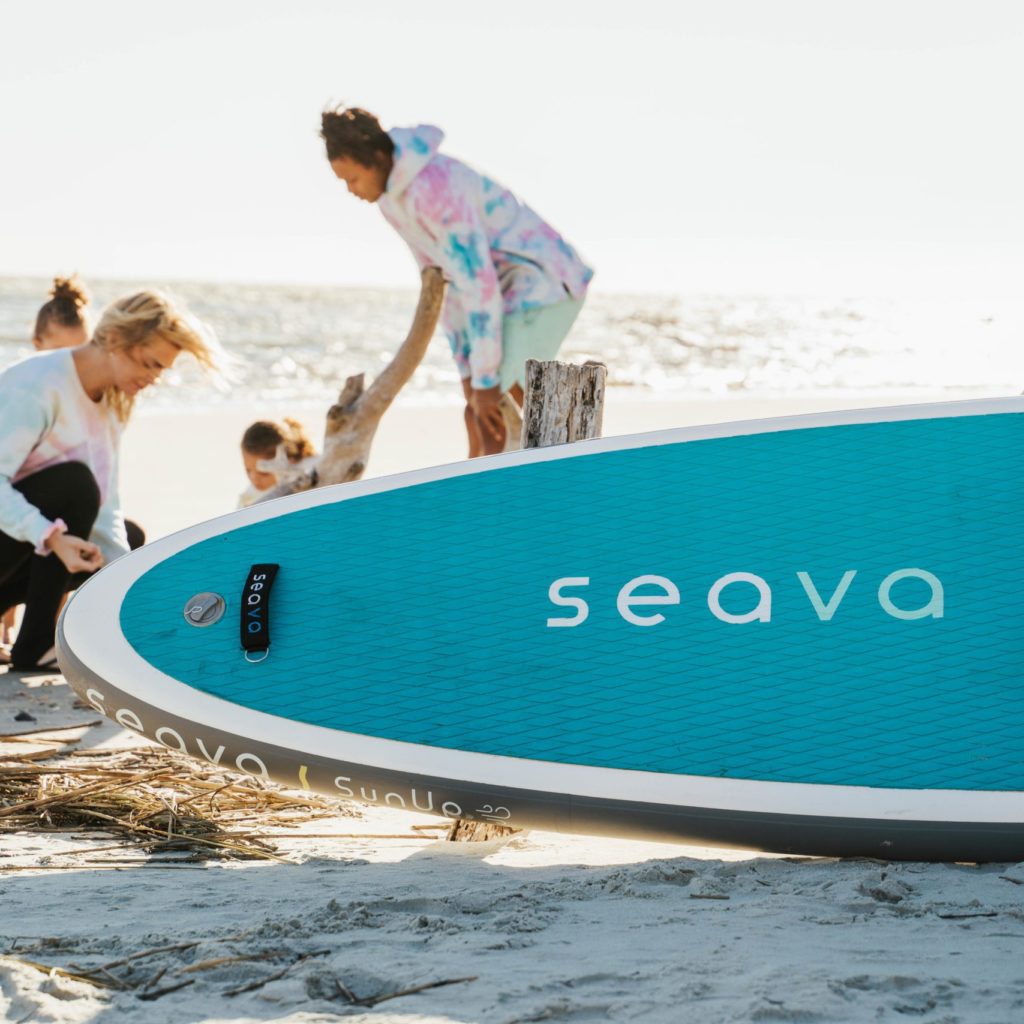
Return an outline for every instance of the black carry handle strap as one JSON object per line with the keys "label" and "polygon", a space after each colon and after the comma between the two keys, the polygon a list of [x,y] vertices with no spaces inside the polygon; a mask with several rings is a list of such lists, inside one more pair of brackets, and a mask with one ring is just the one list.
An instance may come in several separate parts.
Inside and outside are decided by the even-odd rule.
{"label": "black carry handle strap", "polygon": [[241,600],[240,625],[240,633],[241,645],[246,654],[264,652],[270,647],[270,597],[273,584],[279,568],[278,564],[255,564],[250,568]]}

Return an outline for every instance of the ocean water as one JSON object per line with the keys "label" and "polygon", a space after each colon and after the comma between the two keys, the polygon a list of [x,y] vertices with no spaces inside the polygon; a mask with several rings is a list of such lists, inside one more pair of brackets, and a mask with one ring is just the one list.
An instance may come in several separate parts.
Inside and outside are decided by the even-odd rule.
{"label": "ocean water", "polygon": [[[980,394],[1018,394],[1024,387],[1024,301],[943,296],[933,301],[843,297],[766,296],[729,294],[617,295],[594,291],[559,356],[570,361],[597,359],[607,363],[609,385],[657,396],[927,394],[942,392],[953,398]],[[214,405],[333,401],[346,376],[363,371],[370,380],[387,362],[406,334],[416,303],[416,290],[195,282],[171,284],[168,288],[214,329],[232,363],[228,381],[205,380],[185,359],[144,399],[147,405],[187,408]],[[28,354],[36,310],[47,297],[48,280],[0,277],[0,367]],[[406,390],[427,401],[454,402],[462,394],[446,340],[440,330]],[[89,280],[96,315],[108,301],[144,286],[138,282]]]}

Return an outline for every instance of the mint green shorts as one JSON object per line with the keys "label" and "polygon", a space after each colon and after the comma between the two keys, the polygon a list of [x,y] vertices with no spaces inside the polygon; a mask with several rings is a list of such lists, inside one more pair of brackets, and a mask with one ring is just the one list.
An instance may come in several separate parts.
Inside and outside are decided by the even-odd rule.
{"label": "mint green shorts", "polygon": [[503,359],[500,369],[500,383],[502,394],[516,383],[523,385],[525,380],[525,366],[527,359],[546,360],[554,359],[584,305],[584,299],[569,299],[554,305],[508,314],[502,320]]}

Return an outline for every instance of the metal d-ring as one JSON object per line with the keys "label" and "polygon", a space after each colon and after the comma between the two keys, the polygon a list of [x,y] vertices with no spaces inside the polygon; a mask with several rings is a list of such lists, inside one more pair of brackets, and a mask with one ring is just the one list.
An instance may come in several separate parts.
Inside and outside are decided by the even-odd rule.
{"label": "metal d-ring", "polygon": [[251,664],[258,664],[263,662],[269,655],[269,648],[266,648],[262,653],[263,656],[257,659],[250,658],[250,651],[244,651],[244,656],[246,661]]}

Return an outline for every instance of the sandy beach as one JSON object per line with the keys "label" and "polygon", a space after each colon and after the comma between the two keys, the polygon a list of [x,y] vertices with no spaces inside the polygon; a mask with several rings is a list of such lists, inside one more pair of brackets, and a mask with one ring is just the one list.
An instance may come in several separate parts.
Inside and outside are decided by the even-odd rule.
{"label": "sandy beach", "polygon": [[[0,1020],[14,1022],[274,1022],[302,1024],[340,1020],[427,1024],[486,1021],[811,1022],[925,1021],[1015,1024],[1024,1018],[1024,864],[932,864],[794,857],[531,832],[483,843],[447,843],[428,816],[340,803],[329,815],[294,824],[289,832],[255,819],[246,827],[266,833],[277,860],[239,861],[155,856],[95,830],[6,829],[0,817]],[[124,439],[123,507],[155,537],[230,510],[245,484],[236,443],[252,418],[295,414],[319,437],[323,408],[240,409],[189,414],[142,412]],[[145,744],[80,705],[60,676],[0,674],[0,754],[4,770],[77,769],[101,753]],[[654,401],[610,394],[604,434],[876,404],[860,399]],[[461,458],[463,441],[458,407],[399,404],[383,420],[369,473],[378,475]]]}

